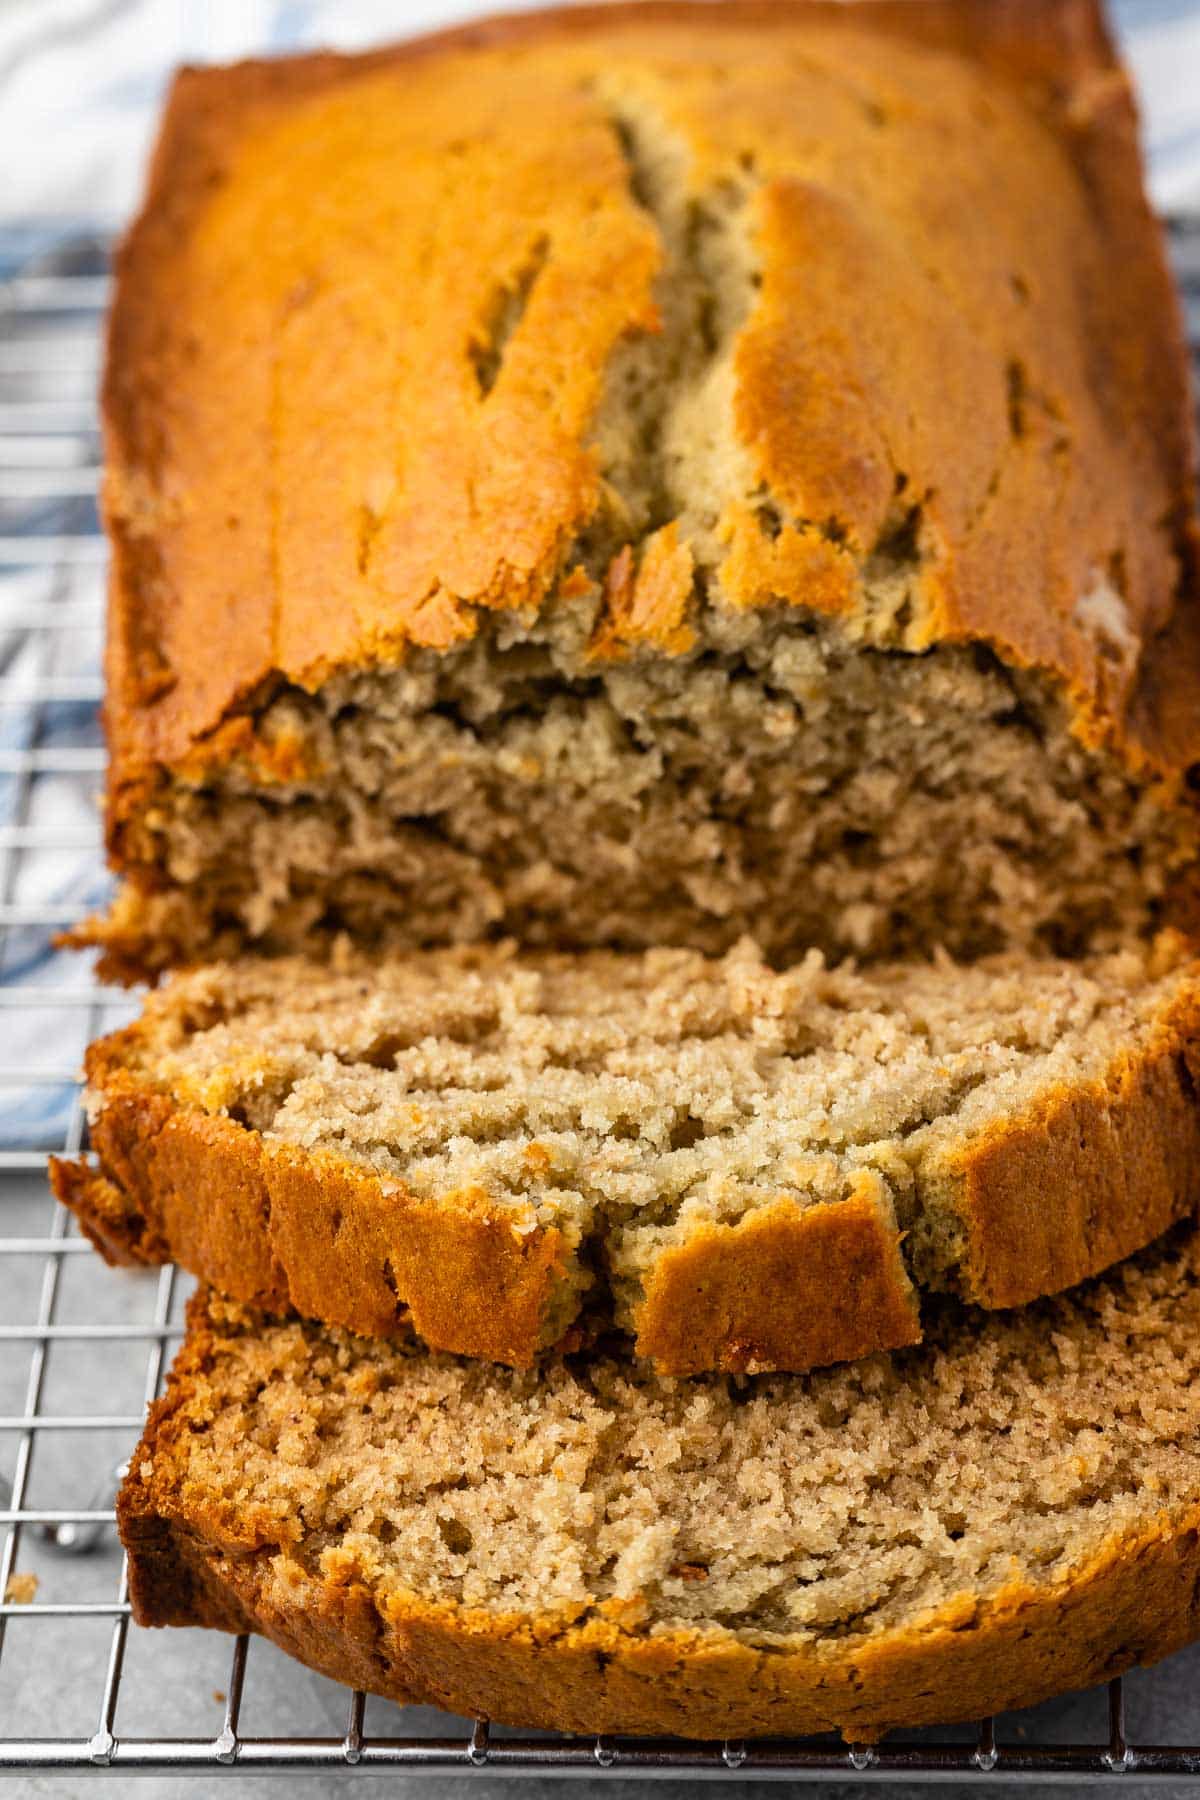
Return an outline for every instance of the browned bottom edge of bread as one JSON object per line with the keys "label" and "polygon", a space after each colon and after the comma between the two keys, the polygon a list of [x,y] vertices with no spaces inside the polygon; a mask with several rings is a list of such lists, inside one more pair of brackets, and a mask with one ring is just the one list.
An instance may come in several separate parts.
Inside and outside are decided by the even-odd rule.
{"label": "browned bottom edge of bread", "polygon": [[322,1674],[398,1701],[563,1731],[751,1738],[832,1730],[870,1742],[896,1727],[971,1720],[1096,1683],[1172,1652],[1200,1634],[1200,1257],[1191,1231],[1078,1292],[1010,1315],[945,1315],[922,1348],[815,1375],[664,1381],[619,1358],[557,1359],[536,1374],[516,1373],[243,1310],[202,1291],[192,1304],[187,1340],[132,1463],[117,1509],[137,1622],[258,1631]]}

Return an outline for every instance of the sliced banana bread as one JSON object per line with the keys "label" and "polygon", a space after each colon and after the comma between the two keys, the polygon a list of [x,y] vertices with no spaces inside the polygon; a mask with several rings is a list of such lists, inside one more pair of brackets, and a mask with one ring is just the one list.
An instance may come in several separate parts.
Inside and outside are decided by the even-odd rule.
{"label": "sliced banana bread", "polygon": [[1200,1062],[1200,969],[1170,937],[1152,947],[1074,963],[1010,955],[966,968],[942,961],[828,969],[817,951],[786,972],[773,972],[749,943],[712,961],[690,950],[521,956],[505,948],[437,951],[378,961],[348,954],[335,967],[266,958],[185,973],[149,997],[141,1020],[89,1050],[91,1124],[100,1165],[56,1162],[55,1188],[113,1261],[178,1260],[233,1297],[385,1336],[410,1324],[433,1346],[523,1365],[567,1336],[616,1324],[663,1370],[806,1368],[919,1339],[917,1287],[948,1288],[993,1309],[1066,1287],[1148,1242],[1200,1202],[1200,1114],[1192,1081]]}
{"label": "sliced banana bread", "polygon": [[562,8],[360,57],[320,56],[184,72],[173,91],[142,216],[119,255],[106,387],[106,518],[113,545],[108,687],[110,852],[126,886],[99,938],[118,974],[262,949],[299,949],[336,930],[417,944],[512,934],[527,945],[727,948],[749,930],[774,959],[817,944],[831,954],[1104,948],[1159,921],[1196,856],[1200,654],[1187,363],[1160,237],[1141,190],[1134,103],[1094,0],[746,1]]}
{"label": "sliced banana bread", "polygon": [[1066,1297],[991,1316],[943,1302],[924,1347],[805,1377],[662,1379],[617,1357],[556,1360],[535,1376],[291,1321],[278,1322],[201,1293],[165,1397],[153,1409],[118,1505],[135,1617],[144,1624],[201,1624],[260,1631],[325,1674],[386,1695],[521,1724],[591,1731],[676,1732],[708,1738],[837,1729],[867,1739],[896,1726],[974,1718],[1108,1678],[1200,1635],[1200,1278],[1192,1230]]}

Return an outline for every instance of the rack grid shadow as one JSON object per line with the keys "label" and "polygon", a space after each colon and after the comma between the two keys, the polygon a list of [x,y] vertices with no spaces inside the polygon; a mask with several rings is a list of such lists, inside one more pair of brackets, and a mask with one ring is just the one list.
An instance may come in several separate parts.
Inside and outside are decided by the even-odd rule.
{"label": "rack grid shadow", "polygon": [[[96,799],[104,762],[97,715],[105,553],[98,523],[99,440],[94,398],[108,280],[108,240],[99,230],[50,228],[0,234],[0,1771],[18,1771],[427,1769],[517,1773],[641,1774],[869,1781],[951,1775],[1092,1782],[1109,1774],[1196,1778],[1200,1794],[1200,1652],[1168,1665],[1011,1718],[847,1748],[839,1739],[710,1743],[527,1734],[365,1698],[288,1664],[270,1645],[203,1632],[149,1634],[131,1628],[124,1567],[112,1520],[115,1485],[180,1334],[188,1279],[175,1272],[110,1275],[46,1188],[46,1155],[83,1148],[87,1135],[77,1074],[86,1041],[131,1015],[133,997],[91,982],[86,959],[55,950],[54,934],[102,902],[106,891]],[[1171,234],[1195,353],[1200,355],[1200,223],[1174,225]],[[1162,1704],[1169,1685],[1196,1694],[1193,1707]]]}

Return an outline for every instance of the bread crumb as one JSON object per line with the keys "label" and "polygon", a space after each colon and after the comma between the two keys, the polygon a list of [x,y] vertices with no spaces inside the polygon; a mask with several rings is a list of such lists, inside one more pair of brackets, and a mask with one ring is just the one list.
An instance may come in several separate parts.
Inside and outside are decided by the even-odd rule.
{"label": "bread crumb", "polygon": [[[583,1363],[552,1359],[536,1372],[512,1370],[256,1312],[202,1291],[189,1308],[189,1336],[170,1378],[171,1408],[151,1438],[153,1516],[179,1522],[220,1594],[230,1582],[226,1521],[252,1512],[266,1549],[248,1592],[251,1617],[276,1624],[301,1615],[325,1619],[320,1652],[327,1665],[352,1638],[344,1596],[377,1617],[394,1594],[444,1620],[466,1608],[472,1643],[526,1629],[546,1645],[550,1681],[564,1626],[612,1626],[652,1647],[680,1644],[684,1676],[691,1650],[801,1656],[814,1669],[869,1665],[888,1634],[985,1630],[1013,1592],[1055,1634],[1075,1580],[1090,1581],[1114,1548],[1187,1537],[1200,1488],[1200,1232],[1189,1228],[1073,1293],[990,1316],[942,1303],[923,1347],[802,1377],[665,1379],[600,1347]],[[1129,1642],[1121,1616],[1099,1628],[1091,1613],[1063,1625],[1064,1652],[1089,1679]],[[301,1456],[286,1453],[297,1415],[308,1420]],[[1044,1684],[1047,1659],[1039,1650],[1030,1676]],[[1076,1473],[1081,1444],[1088,1443],[1090,1473]],[[377,1392],[362,1402],[367,1370]]]}
{"label": "bread crumb", "polygon": [[[181,975],[151,997],[137,1026],[92,1051],[92,1078],[102,1098],[109,1069],[191,1110],[233,1117],[273,1154],[316,1149],[363,1171],[387,1196],[484,1220],[536,1268],[544,1234],[557,1234],[540,1317],[511,1329],[536,1341],[522,1355],[558,1346],[581,1318],[642,1337],[646,1298],[678,1249],[784,1201],[794,1214],[851,1200],[874,1211],[880,1239],[902,1237],[904,1268],[894,1281],[895,1317],[915,1318],[911,1289],[951,1289],[990,1305],[970,1271],[984,1268],[964,1166],[989,1133],[1013,1136],[1067,1088],[1082,1101],[1165,1042],[1200,1027],[1200,977],[1182,941],[1165,932],[1154,944],[1078,961],[1016,952],[961,966],[950,959],[831,968],[818,950],[780,971],[749,938],[719,959],[684,950],[543,954],[499,946],[384,957],[344,956],[337,970],[295,958],[246,958]],[[792,1354],[761,1334],[750,1314],[728,1325],[719,1353],[702,1345],[675,1374],[714,1366],[764,1374]],[[338,1253],[364,1254],[354,1212],[337,1212]],[[398,1306],[419,1302],[419,1272],[385,1275]],[[842,1356],[896,1344],[877,1327],[867,1342],[848,1331]],[[1095,1268],[1079,1259],[1069,1268],[1052,1258],[1056,1280],[1080,1279]],[[1180,1212],[1189,1204],[1183,1182],[1169,1196]],[[1057,1216],[1074,1218],[1066,1190]]]}

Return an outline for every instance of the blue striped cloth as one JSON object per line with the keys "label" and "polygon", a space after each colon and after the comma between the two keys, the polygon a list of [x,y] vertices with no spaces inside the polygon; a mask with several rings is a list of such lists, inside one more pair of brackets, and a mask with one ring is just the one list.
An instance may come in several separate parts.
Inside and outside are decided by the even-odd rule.
{"label": "blue striped cloth", "polygon": [[[0,282],[19,270],[60,268],[64,240],[72,244],[68,268],[92,267],[86,232],[112,230],[135,204],[147,147],[170,70],[182,61],[200,62],[326,44],[346,49],[467,18],[481,9],[468,0],[280,0],[208,0],[208,4],[168,4],[163,0],[0,0]],[[18,697],[45,674],[44,641],[20,626],[21,613],[61,603],[92,611],[92,629],[57,634],[52,673],[58,683],[97,678],[102,571],[97,565],[56,576],[43,569],[0,570],[0,752],[9,763],[38,733],[39,749],[64,752],[95,741],[93,709],[86,700],[58,699],[37,719]],[[1200,0],[1113,0],[1113,17],[1141,89],[1153,195],[1162,209],[1200,214]],[[107,882],[95,854],[68,850],[24,857],[9,900],[77,916],[102,902]],[[23,1070],[63,1071],[82,1055],[86,1016],[77,1011],[2,1013],[0,1063]],[[72,1085],[50,1079],[0,1089],[0,1148],[60,1146],[72,1106]],[[32,796],[33,822],[65,843],[96,835],[92,778],[40,777]],[[50,954],[44,930],[9,932],[0,960],[0,983],[79,987],[87,978],[78,958]],[[91,499],[0,506],[0,537],[18,532],[86,531],[95,524]],[[92,369],[60,370],[44,391],[0,364],[0,404],[48,398],[87,407],[94,377]],[[0,827],[29,824],[29,800],[17,776],[0,773]],[[79,335],[79,322],[47,320],[46,329]],[[81,458],[95,450],[87,431],[77,439]],[[6,331],[0,297],[0,341]]]}

